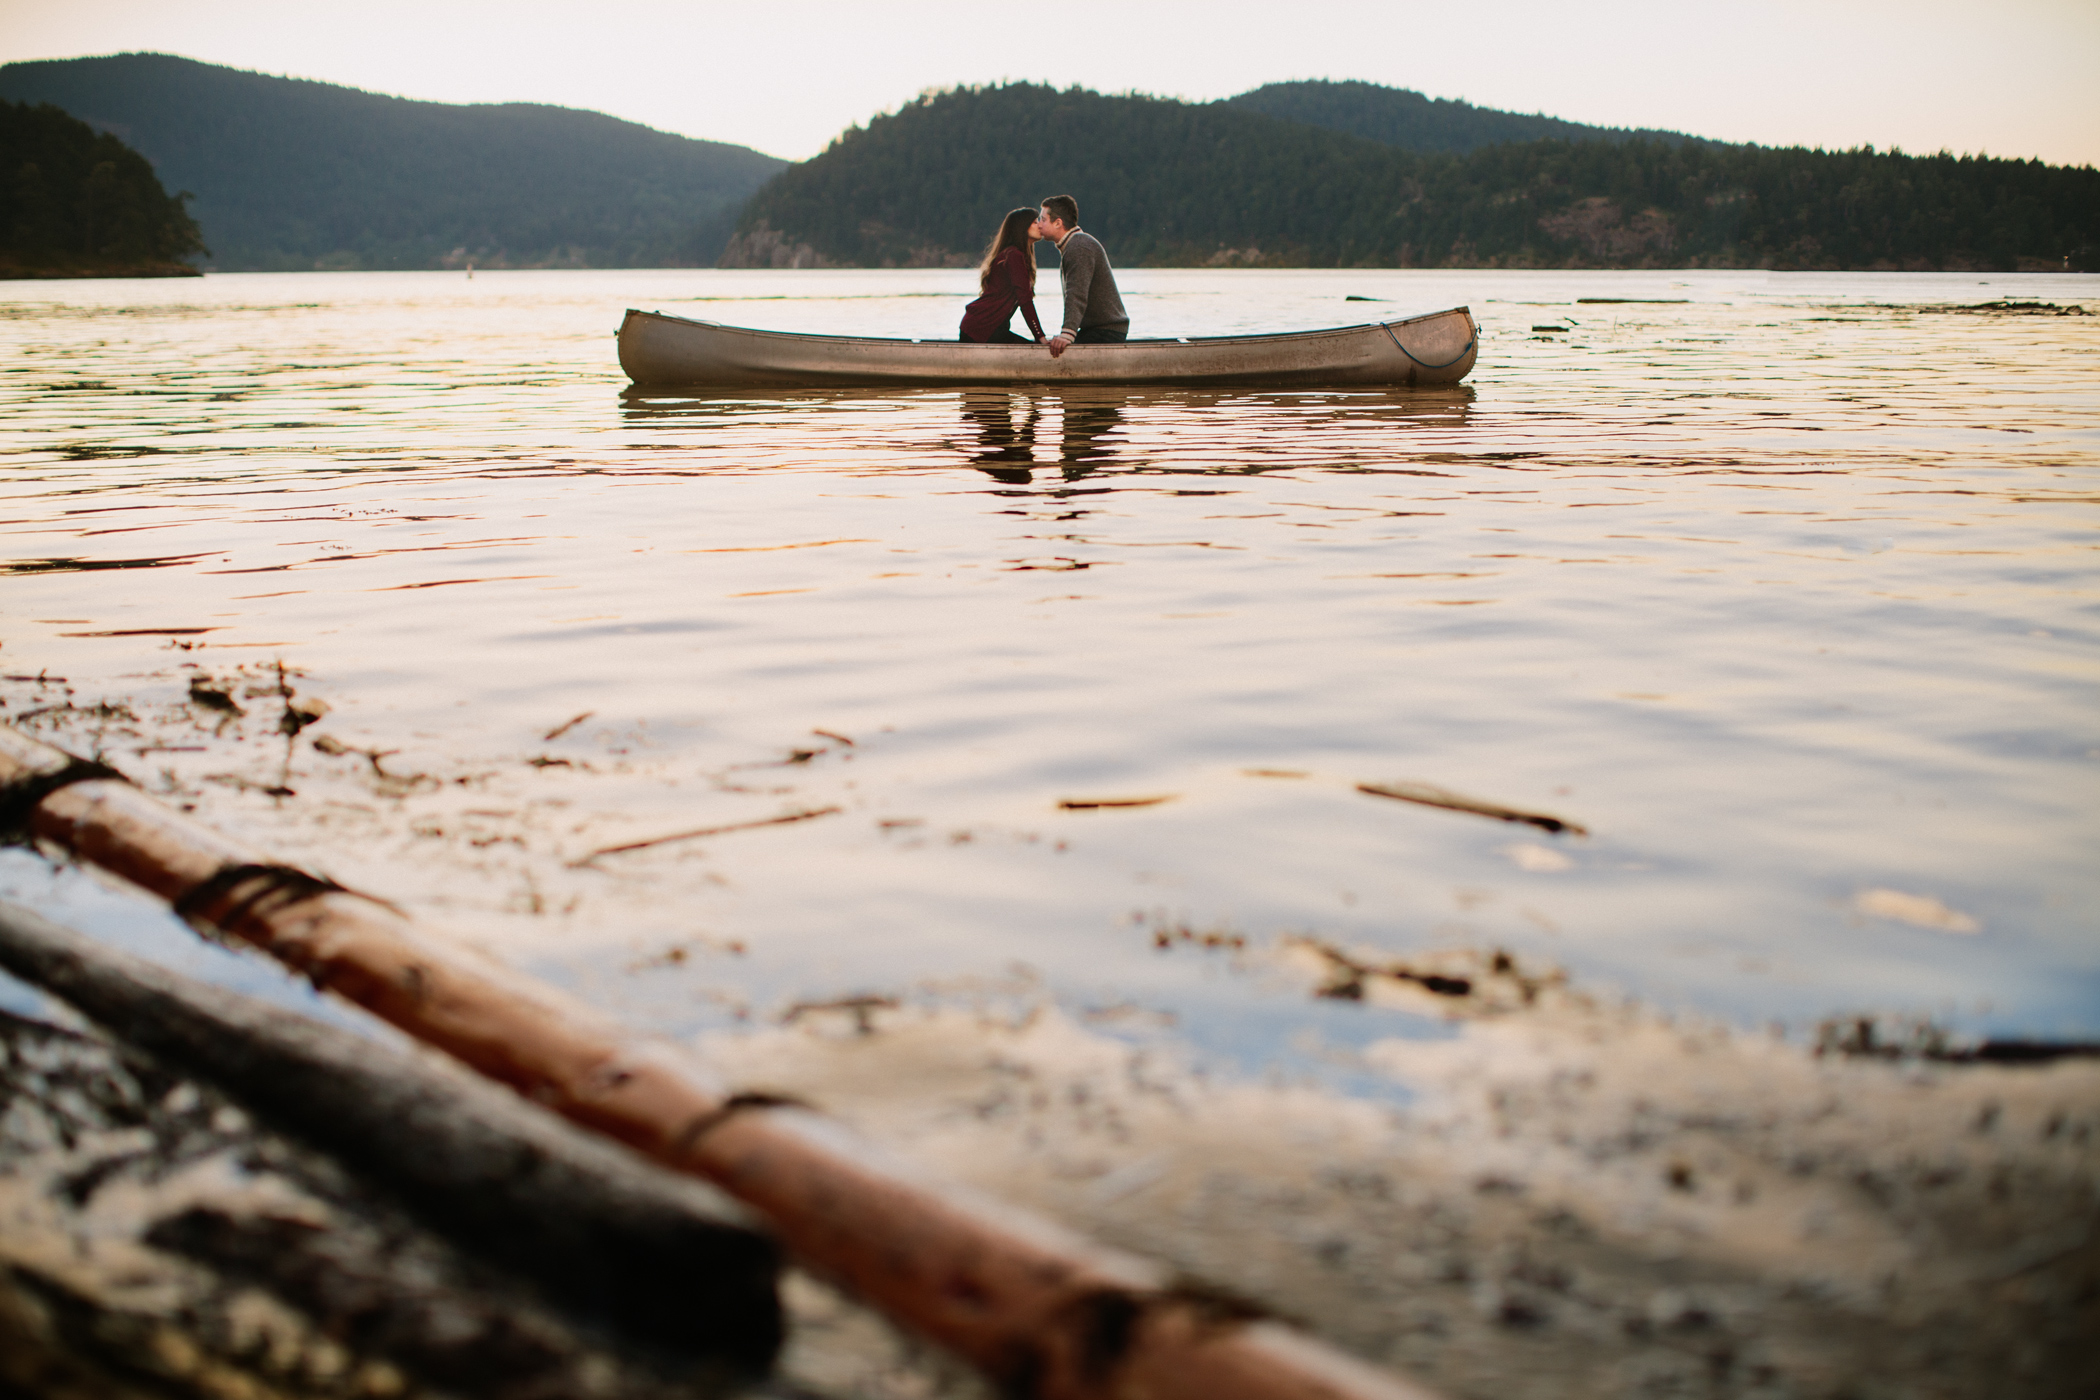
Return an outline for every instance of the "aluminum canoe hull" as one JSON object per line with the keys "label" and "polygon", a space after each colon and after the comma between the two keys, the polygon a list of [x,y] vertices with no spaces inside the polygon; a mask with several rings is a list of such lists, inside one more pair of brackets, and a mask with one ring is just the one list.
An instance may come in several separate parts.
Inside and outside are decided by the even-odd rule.
{"label": "aluminum canoe hull", "polygon": [[1039,346],[798,334],[742,328],[630,308],[618,333],[620,365],[637,386],[644,388],[846,386],[898,384],[1189,384],[1310,387],[1450,385],[1461,381],[1475,364],[1479,331],[1467,307],[1393,321],[1277,335],[1152,339],[1075,346],[1056,359]]}

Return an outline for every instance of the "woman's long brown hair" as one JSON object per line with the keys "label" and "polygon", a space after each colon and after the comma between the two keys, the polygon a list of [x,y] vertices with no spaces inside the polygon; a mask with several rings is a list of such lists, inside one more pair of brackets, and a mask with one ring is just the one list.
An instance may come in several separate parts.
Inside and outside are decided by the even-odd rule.
{"label": "woman's long brown hair", "polygon": [[[988,292],[992,270],[1003,252],[1010,247],[1019,247],[1026,255],[1030,248],[1028,231],[1038,215],[1034,208],[1017,208],[1005,216],[997,233],[989,244],[979,269],[980,292]],[[1030,280],[1032,285],[1035,274],[1033,257],[1029,257]]]}

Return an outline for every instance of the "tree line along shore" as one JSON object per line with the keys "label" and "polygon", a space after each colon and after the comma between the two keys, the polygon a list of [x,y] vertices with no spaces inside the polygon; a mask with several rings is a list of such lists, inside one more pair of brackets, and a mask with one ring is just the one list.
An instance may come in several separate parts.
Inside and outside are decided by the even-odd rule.
{"label": "tree line along shore", "polygon": [[843,133],[818,157],[793,165],[748,149],[662,133],[595,113],[524,104],[462,106],[399,99],[147,53],[0,67],[0,276],[165,275],[193,271],[413,269],[479,267],[957,267],[973,265],[1000,213],[1055,192],[1073,193],[1119,265],[1133,267],[1750,268],[1828,271],[2091,271],[2100,261],[2100,169],[1985,157],[1729,145],[1671,131],[1610,129],[1484,108],[1360,82],[1282,82],[1210,104],[1013,83],[932,93]]}
{"label": "tree line along shore", "polygon": [[1125,266],[1552,268],[1765,268],[1777,270],[2088,271],[2100,258],[2100,171],[1984,157],[1769,148],[1620,133],[1621,139],[1544,139],[1423,152],[1238,107],[1015,84],[934,94],[845,133],[822,155],[780,173],[747,204],[724,266],[932,266],[972,263],[999,211],[1056,191],[1080,194],[1083,218]]}

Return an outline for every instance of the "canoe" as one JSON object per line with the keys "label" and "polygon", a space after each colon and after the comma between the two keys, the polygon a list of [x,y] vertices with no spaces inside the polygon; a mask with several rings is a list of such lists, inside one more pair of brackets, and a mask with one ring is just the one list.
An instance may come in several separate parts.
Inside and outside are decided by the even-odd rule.
{"label": "canoe", "polygon": [[1468,307],[1392,321],[1273,335],[1137,339],[1120,343],[1077,345],[1056,359],[1040,346],[805,334],[755,330],[629,308],[618,333],[620,365],[636,385],[644,388],[925,384],[1220,384],[1316,387],[1449,385],[1461,381],[1476,361],[1478,332]]}

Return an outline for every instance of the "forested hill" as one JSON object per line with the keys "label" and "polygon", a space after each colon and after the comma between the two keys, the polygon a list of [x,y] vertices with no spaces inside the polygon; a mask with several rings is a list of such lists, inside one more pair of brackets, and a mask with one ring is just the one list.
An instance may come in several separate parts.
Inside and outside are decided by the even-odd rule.
{"label": "forested hill", "polygon": [[51,104],[117,135],[150,159],[165,186],[195,192],[191,208],[221,270],[439,267],[475,260],[484,266],[645,266],[712,265],[743,200],[786,163],[743,147],[689,139],[590,112],[532,104],[454,105],[387,97],[322,83],[266,76],[154,53],[0,66],[0,99]]}
{"label": "forested hill", "polygon": [[1756,267],[1781,269],[2044,270],[2100,268],[2100,171],[2019,161],[1635,140],[1535,141],[1425,154],[1220,103],[1202,104],[1018,84],[934,93],[840,136],[822,155],[782,172],[747,204],[724,266],[931,266],[972,264],[1005,211],[1059,192],[1078,197],[1083,222],[1120,265],[1551,267]]}
{"label": "forested hill", "polygon": [[1654,140],[1672,144],[1699,139],[1671,131],[1596,127],[1555,118],[1477,107],[1461,100],[1429,98],[1418,92],[1358,81],[1313,80],[1270,84],[1225,100],[1245,110],[1370,139],[1407,150],[1426,152],[1464,152],[1492,144],[1546,140]]}
{"label": "forested hill", "polygon": [[144,158],[108,133],[98,132],[54,106],[0,102],[0,187],[7,195],[0,207],[0,277],[177,276],[196,273],[184,260],[205,251],[197,227],[186,212],[182,196],[169,196]]}

